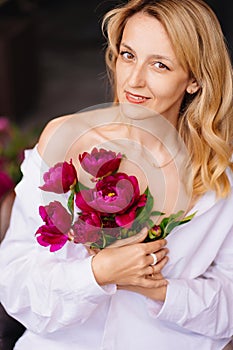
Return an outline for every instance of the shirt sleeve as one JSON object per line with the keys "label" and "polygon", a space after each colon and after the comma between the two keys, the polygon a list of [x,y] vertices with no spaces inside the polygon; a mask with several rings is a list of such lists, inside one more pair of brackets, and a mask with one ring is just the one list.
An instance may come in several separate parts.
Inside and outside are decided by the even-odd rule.
{"label": "shirt sleeve", "polygon": [[184,278],[176,279],[168,279],[169,283],[167,289],[167,293],[165,302],[159,305],[148,299],[148,306],[150,315],[158,319],[171,322],[190,331],[210,337],[213,339],[230,338],[233,334],[233,307],[232,309],[233,296],[233,229],[231,229],[223,243],[215,260],[203,275],[193,279]]}
{"label": "shirt sleeve", "polygon": [[22,165],[23,178],[16,188],[16,197],[12,212],[10,226],[0,249],[0,299],[7,312],[22,323],[29,329],[37,333],[43,333],[52,332],[74,323],[84,323],[101,303],[107,301],[116,291],[116,285],[108,285],[103,288],[98,285],[94,277],[91,265],[92,258],[83,246],[78,244],[68,243],[63,252],[53,253],[49,252],[47,248],[42,247],[36,242],[35,232],[42,223],[37,209],[42,202],[42,191],[38,188],[43,167],[36,148],[25,153],[25,159]]}

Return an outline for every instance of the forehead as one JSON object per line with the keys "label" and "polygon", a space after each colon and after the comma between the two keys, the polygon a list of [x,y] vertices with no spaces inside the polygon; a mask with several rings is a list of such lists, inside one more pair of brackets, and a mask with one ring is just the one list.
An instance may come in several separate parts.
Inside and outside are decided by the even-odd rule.
{"label": "forehead", "polygon": [[171,42],[163,25],[154,17],[148,14],[142,13],[138,13],[130,17],[127,22],[124,29],[122,39],[122,43],[124,43],[131,47],[145,52],[145,49],[148,53],[150,50],[152,54],[168,55],[175,59],[175,54]]}
{"label": "forehead", "polygon": [[148,32],[156,30],[157,31],[158,30],[160,35],[165,35],[166,37],[166,32],[163,26],[158,19],[153,16],[146,13],[140,12],[139,12],[129,17],[126,23],[125,28],[126,31],[130,29],[130,30],[134,29],[136,33],[137,32],[143,31]]}

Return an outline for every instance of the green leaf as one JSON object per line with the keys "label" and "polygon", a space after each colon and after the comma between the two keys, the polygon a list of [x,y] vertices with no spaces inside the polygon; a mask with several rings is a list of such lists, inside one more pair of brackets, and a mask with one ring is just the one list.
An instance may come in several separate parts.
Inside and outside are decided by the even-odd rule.
{"label": "green leaf", "polygon": [[117,238],[107,234],[102,235],[104,236],[105,244],[105,246],[107,246],[111,244],[117,240]]}
{"label": "green leaf", "polygon": [[164,230],[163,237],[164,238],[176,227],[180,225],[188,222],[195,216],[196,212],[180,220],[176,220],[184,213],[183,211],[179,211],[178,213],[170,215],[168,218],[164,218],[162,222]]}
{"label": "green leaf", "polygon": [[158,211],[152,211],[150,215],[153,216],[158,216],[165,215],[165,213]]}
{"label": "green leaf", "polygon": [[81,191],[82,190],[89,190],[90,188],[84,185],[79,181],[78,181],[75,186],[75,193],[77,193]]}
{"label": "green leaf", "polygon": [[72,216],[73,219],[74,211],[74,190],[71,190],[71,191],[70,195],[68,199],[67,206]]}
{"label": "green leaf", "polygon": [[180,221],[180,225],[181,224],[191,221],[194,216],[196,215],[197,211],[192,214],[184,218]]}
{"label": "green leaf", "polygon": [[148,186],[144,192],[145,195],[146,193],[147,199],[145,206],[137,210],[137,214],[133,227],[135,228],[139,225],[145,224],[149,219],[150,218],[154,203],[154,200],[150,192]]}
{"label": "green leaf", "polygon": [[169,221],[169,217],[168,219],[167,217],[163,219],[160,224],[161,229],[164,231],[166,226],[167,226],[167,225]]}
{"label": "green leaf", "polygon": [[145,193],[147,197],[147,201],[145,207],[144,207],[148,213],[152,213],[151,212],[153,208],[154,203],[154,199],[148,187],[147,187],[144,193],[144,195]]}
{"label": "green leaf", "polygon": [[151,228],[155,225],[154,224],[153,220],[149,219],[147,223],[147,225],[150,229]]}
{"label": "green leaf", "polygon": [[163,237],[165,238],[174,228],[180,224],[180,223],[181,222],[172,220],[169,222],[168,223],[164,230]]}
{"label": "green leaf", "polygon": [[178,213],[172,214],[169,216],[169,220],[172,219],[170,220],[176,219],[182,216],[184,212],[183,210],[179,210],[181,211],[176,212]]}
{"label": "green leaf", "polygon": [[103,249],[103,245],[101,244],[95,243],[91,243],[90,248],[93,249]]}

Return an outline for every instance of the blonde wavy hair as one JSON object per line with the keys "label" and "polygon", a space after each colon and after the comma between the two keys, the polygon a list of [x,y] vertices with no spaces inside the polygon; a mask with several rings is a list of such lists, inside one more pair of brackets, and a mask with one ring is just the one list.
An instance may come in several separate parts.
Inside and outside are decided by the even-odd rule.
{"label": "blonde wavy hair", "polygon": [[193,196],[199,196],[210,190],[215,191],[218,197],[226,197],[230,192],[230,185],[226,170],[229,166],[233,171],[232,157],[233,145],[233,88],[232,65],[226,42],[219,22],[213,10],[201,0],[157,0],[152,1],[140,0],[131,0],[125,4],[121,5],[110,11],[103,18],[102,27],[103,33],[107,39],[106,62],[109,78],[113,88],[114,102],[118,102],[115,86],[115,68],[123,31],[127,20],[137,12],[142,12],[153,16],[162,23],[173,45],[176,56],[185,70],[189,72],[191,77],[195,78],[199,85],[199,90],[193,95],[185,95],[180,112],[178,130],[189,152],[193,171]]}

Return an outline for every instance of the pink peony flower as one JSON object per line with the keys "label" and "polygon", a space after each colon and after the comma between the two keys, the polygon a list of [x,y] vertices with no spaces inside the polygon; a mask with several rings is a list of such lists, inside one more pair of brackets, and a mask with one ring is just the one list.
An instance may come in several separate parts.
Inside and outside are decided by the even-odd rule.
{"label": "pink peony flower", "polygon": [[50,251],[55,251],[61,249],[68,239],[68,234],[72,221],[72,217],[62,205],[59,201],[49,202],[49,205],[45,206],[39,206],[39,212],[41,217],[45,223],[45,225],[42,225],[36,232],[36,237],[39,244],[46,247],[50,245]]}
{"label": "pink peony flower", "polygon": [[79,192],[76,195],[75,201],[78,208],[84,212],[93,211],[99,212],[102,217],[112,214],[116,214],[116,225],[124,227],[131,227],[132,223],[136,216],[136,212],[139,207],[145,206],[146,202],[146,195],[140,195],[138,182],[136,176],[129,176],[124,173],[115,173],[117,174],[110,175],[97,182],[95,189],[85,190]]}
{"label": "pink peony flower", "polygon": [[42,225],[44,226],[39,227],[39,228],[36,233],[36,237],[39,244],[45,247],[50,246],[50,251],[53,252],[58,250],[62,248],[67,241],[68,239],[68,235],[66,235],[61,232],[54,226]]}
{"label": "pink peony flower", "polygon": [[73,185],[75,185],[78,180],[77,177],[77,173],[75,168],[72,163],[72,160],[70,160],[70,163],[66,162],[61,162],[57,163],[54,167],[52,167],[45,173],[43,177],[44,181],[44,185],[39,187],[41,190],[57,193],[64,193],[68,192]]}
{"label": "pink peony flower", "polygon": [[69,231],[72,221],[72,217],[68,212],[62,205],[59,201],[54,201],[49,203],[49,205],[45,206],[40,206],[39,208],[39,212],[42,219],[46,224],[48,226],[55,226],[59,231],[63,233],[67,233]]}
{"label": "pink peony flower", "polygon": [[145,194],[143,194],[139,196],[138,200],[135,201],[134,205],[129,208],[126,212],[120,215],[116,215],[115,220],[118,225],[118,226],[126,228],[131,228],[134,221],[136,219],[137,213],[138,208],[144,207],[146,204],[147,198]]}
{"label": "pink peony flower", "polygon": [[93,189],[80,191],[76,196],[75,201],[78,208],[84,211],[93,210],[103,213],[123,213],[140,198],[138,182],[135,176],[129,176],[123,173],[115,173],[117,174],[110,175],[97,182],[96,187]]}
{"label": "pink peony flower", "polygon": [[120,153],[116,154],[115,152],[106,150],[101,148],[102,149],[98,150],[95,148],[90,152],[92,153],[84,152],[83,154],[79,155],[79,160],[83,169],[87,172],[92,175],[96,178],[99,178],[113,173],[117,171],[120,165],[120,163],[122,159],[122,154]]}
{"label": "pink peony flower", "polygon": [[[94,188],[89,188],[78,182],[78,178],[76,170],[72,163],[64,162],[58,163],[44,174],[44,185],[40,187],[43,190],[61,194],[70,190],[66,205],[70,213],[57,201],[51,202],[46,206],[39,207],[39,213],[45,224],[38,228],[36,235],[38,243],[46,247],[50,246],[50,251],[55,251],[61,249],[67,241],[72,241],[77,244],[84,244],[89,246],[93,249],[103,249],[118,240],[129,238],[139,232],[144,226],[148,226],[148,233],[145,242],[163,238],[167,236],[173,228],[191,220],[195,213],[185,218],[181,219],[182,211],[164,218],[159,225],[154,225],[151,216],[157,216],[164,215],[164,213],[153,210],[154,200],[148,188],[141,195],[137,178],[118,171],[123,156],[112,151],[94,148],[91,153],[85,152],[79,155],[79,160],[83,169],[95,178],[90,179],[94,182]],[[74,202],[80,210],[78,220],[74,214]]]}
{"label": "pink peony flower", "polygon": [[98,241],[101,237],[101,221],[99,216],[98,213],[92,212],[84,214],[83,214],[79,216],[78,220],[74,223],[72,227],[74,236],[74,242],[77,243],[93,243]]}
{"label": "pink peony flower", "polygon": [[0,199],[9,191],[14,188],[15,185],[12,179],[4,172],[0,171]]}

